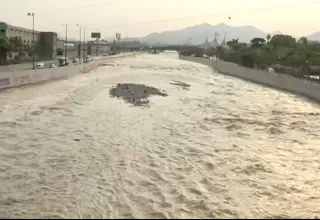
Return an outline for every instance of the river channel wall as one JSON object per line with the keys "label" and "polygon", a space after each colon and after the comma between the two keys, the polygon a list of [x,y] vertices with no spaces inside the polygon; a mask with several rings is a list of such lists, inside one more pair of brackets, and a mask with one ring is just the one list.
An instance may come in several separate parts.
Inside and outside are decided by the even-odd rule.
{"label": "river channel wall", "polygon": [[95,58],[92,62],[83,64],[74,65],[72,64],[68,66],[52,68],[46,68],[31,70],[14,71],[8,72],[0,72],[0,89],[4,89],[9,88],[16,87],[24,85],[38,83],[51,80],[58,79],[66,77],[71,77],[83,73],[87,73],[96,68],[107,61],[124,57],[133,56],[138,54],[136,53],[129,53],[123,54],[113,56],[99,57]]}
{"label": "river channel wall", "polygon": [[237,64],[223,61],[219,60],[213,60],[201,58],[194,57],[184,56],[179,55],[179,59],[188,61],[195,62],[210,66],[219,72],[227,75],[236,77],[256,83],[279,89],[287,91],[292,93],[301,95],[309,98],[317,102],[320,102],[320,84],[310,81],[291,76],[286,74],[276,73],[270,73],[265,71],[248,68],[240,66]]}

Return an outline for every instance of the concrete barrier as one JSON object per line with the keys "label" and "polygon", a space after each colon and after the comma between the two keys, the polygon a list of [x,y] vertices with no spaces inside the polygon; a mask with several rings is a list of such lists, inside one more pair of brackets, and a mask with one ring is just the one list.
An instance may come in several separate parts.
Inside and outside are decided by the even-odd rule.
{"label": "concrete barrier", "polygon": [[240,66],[234,63],[227,62],[219,60],[213,60],[194,57],[190,57],[184,56],[179,55],[179,59],[188,61],[195,62],[210,66],[215,69],[219,72],[227,75],[236,77],[253,82],[275,88],[288,91],[292,93],[301,95],[309,98],[315,101],[320,102],[320,84],[315,82],[302,79],[285,74],[273,73],[269,73],[265,71],[248,68]]}
{"label": "concrete barrier", "polygon": [[134,56],[139,53],[128,53],[126,54],[122,54],[114,56],[99,57],[91,62],[85,64],[73,65],[62,67],[52,68],[48,68],[32,70],[26,70],[14,72],[0,72],[0,89],[22,86],[24,85],[38,83],[50,80],[63,78],[66,77],[71,77],[83,73],[87,73],[96,68],[100,66],[100,64],[104,63],[109,60],[117,59],[130,56]]}

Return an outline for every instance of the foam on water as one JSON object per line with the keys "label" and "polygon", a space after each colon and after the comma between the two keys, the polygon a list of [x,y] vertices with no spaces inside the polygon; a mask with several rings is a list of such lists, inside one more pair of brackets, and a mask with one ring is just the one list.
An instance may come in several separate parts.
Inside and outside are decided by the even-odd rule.
{"label": "foam on water", "polygon": [[[0,94],[0,218],[206,218],[233,218],[315,217],[320,215],[319,148],[319,135],[320,125],[318,121],[319,107],[299,97],[249,83],[219,74],[202,65],[178,60],[176,55],[147,55],[117,60],[89,74],[47,84],[9,90]],[[109,97],[109,89],[120,83],[144,84],[167,92],[168,96],[149,96],[150,108],[136,108],[120,99]],[[189,88],[184,88],[181,83]]]}

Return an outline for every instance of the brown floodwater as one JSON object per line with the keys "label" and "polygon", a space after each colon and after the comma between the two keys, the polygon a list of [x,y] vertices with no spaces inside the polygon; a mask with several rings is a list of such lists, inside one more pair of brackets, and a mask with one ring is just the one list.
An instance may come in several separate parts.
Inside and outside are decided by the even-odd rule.
{"label": "brown floodwater", "polygon": [[[219,74],[204,65],[178,60],[176,54],[157,55],[144,55],[116,60],[87,74],[39,85],[8,90],[0,93],[0,218],[242,218],[263,218],[320,217],[320,135],[319,106],[300,97]],[[110,96],[110,90],[119,84],[140,84],[157,89],[167,95],[148,95],[148,106],[135,106],[120,97]]]}

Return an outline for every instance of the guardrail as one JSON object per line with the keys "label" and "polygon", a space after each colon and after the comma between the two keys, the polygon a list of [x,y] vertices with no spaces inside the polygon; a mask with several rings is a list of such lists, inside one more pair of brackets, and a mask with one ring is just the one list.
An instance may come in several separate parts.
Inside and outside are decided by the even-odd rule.
{"label": "guardrail", "polygon": [[288,75],[289,74],[273,73],[269,73],[265,71],[253,69],[241,66],[237,64],[223,61],[221,60],[213,60],[201,58],[183,56],[179,55],[179,58],[183,60],[195,62],[210,66],[217,70],[219,72],[230,76],[237,77],[242,79],[260,84],[279,89],[288,91],[292,93],[302,95],[318,102],[320,102],[320,84],[311,80],[304,79]]}
{"label": "guardrail", "polygon": [[96,68],[100,66],[100,65],[108,60],[120,58],[137,55],[139,53],[130,53],[126,54],[122,54],[114,56],[98,57],[100,58],[96,59],[89,63],[53,68],[47,68],[31,70],[27,70],[14,72],[0,72],[0,89],[4,89],[14,87],[30,84],[38,83],[50,80],[62,78],[64,77],[77,75],[83,73],[87,73]]}

